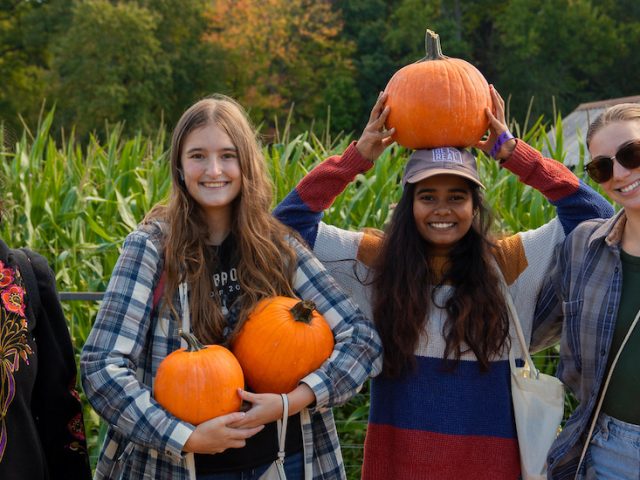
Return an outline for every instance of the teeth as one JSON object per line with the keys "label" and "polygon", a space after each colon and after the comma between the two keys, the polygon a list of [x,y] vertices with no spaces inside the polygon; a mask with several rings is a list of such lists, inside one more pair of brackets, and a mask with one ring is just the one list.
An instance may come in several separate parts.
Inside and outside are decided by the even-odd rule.
{"label": "teeth", "polygon": [[630,191],[640,186],[640,180],[637,180],[637,181],[626,187],[620,188],[619,190],[620,192],[625,193]]}
{"label": "teeth", "polygon": [[208,188],[218,188],[222,187],[227,183],[225,182],[203,182],[202,185]]}
{"label": "teeth", "polygon": [[434,228],[439,229],[444,229],[453,227],[456,224],[452,223],[430,223],[429,225]]}

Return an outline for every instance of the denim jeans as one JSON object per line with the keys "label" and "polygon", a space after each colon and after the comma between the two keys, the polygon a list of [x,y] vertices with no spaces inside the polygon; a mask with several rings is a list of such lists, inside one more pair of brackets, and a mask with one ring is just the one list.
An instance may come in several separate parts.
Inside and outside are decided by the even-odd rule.
{"label": "denim jeans", "polygon": [[640,480],[640,426],[620,421],[603,413],[600,413],[590,444],[589,449],[592,464],[598,480]]}
{"label": "denim jeans", "polygon": [[[268,469],[271,463],[254,468],[241,471],[198,475],[196,480],[258,480],[260,476]],[[304,476],[304,462],[303,451],[285,457],[284,466],[287,480],[303,480]]]}

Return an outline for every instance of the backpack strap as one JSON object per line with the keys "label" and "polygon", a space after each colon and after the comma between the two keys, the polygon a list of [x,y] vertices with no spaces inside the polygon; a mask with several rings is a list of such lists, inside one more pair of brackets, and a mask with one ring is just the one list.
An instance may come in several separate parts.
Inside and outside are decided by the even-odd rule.
{"label": "backpack strap", "polygon": [[158,282],[154,289],[153,294],[152,308],[152,312],[156,311],[157,308],[164,293],[167,274],[166,275],[166,270],[163,270],[160,277]]}
{"label": "backpack strap", "polygon": [[[166,271],[164,268],[164,262],[161,261],[163,268],[159,279],[153,290],[151,314],[155,313],[164,294],[167,275]],[[158,237],[158,241],[161,243],[161,237],[166,237],[168,226],[167,224],[158,220],[153,220],[148,223],[141,226],[142,229],[146,231],[151,235]],[[160,257],[164,258],[163,252]]]}
{"label": "backpack strap", "polygon": [[41,304],[38,283],[31,262],[29,249],[24,248],[18,249],[11,249],[25,284],[27,297],[29,299],[28,306],[31,310],[34,318],[39,310]]}

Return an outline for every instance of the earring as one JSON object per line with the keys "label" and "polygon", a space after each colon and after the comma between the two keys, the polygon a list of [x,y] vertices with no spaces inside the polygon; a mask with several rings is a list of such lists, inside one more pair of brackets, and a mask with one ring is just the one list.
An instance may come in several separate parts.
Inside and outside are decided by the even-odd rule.
{"label": "earring", "polygon": [[184,184],[185,183],[184,179],[184,175],[182,171],[183,170],[177,169],[180,182]]}

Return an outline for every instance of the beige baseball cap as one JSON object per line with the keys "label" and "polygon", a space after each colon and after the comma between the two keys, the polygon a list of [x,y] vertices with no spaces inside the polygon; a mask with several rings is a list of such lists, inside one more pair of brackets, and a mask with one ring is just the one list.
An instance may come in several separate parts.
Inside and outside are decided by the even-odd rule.
{"label": "beige baseball cap", "polygon": [[423,149],[415,150],[410,157],[405,169],[402,181],[403,187],[408,183],[416,183],[426,178],[442,174],[449,174],[461,176],[475,183],[484,189],[486,187],[481,183],[478,175],[476,159],[468,150],[449,147],[443,147],[432,149]]}

